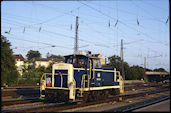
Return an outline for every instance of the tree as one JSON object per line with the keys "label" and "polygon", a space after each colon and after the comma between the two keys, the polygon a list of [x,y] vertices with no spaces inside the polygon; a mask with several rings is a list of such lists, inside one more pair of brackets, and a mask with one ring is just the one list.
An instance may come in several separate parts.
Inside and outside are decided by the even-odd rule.
{"label": "tree", "polygon": [[[114,55],[108,58],[109,60],[109,66],[110,66],[117,69],[118,71],[122,72],[121,64],[122,62],[121,57]],[[128,75],[129,65],[127,62],[123,62],[124,72],[125,78],[128,78],[126,76]],[[122,76],[123,76],[123,75],[122,74]]]}
{"label": "tree", "polygon": [[131,66],[128,70],[126,77],[127,80],[139,80],[143,79],[146,80],[146,77],[144,72],[144,68],[137,65],[135,66]]}
{"label": "tree", "polygon": [[134,67],[130,67],[127,74],[126,79],[129,80],[136,80],[137,79],[136,75],[138,75],[138,73],[135,69]]}
{"label": "tree", "polygon": [[[138,66],[132,66],[131,68],[127,62],[123,62],[124,71],[125,79],[128,80],[139,80],[143,78],[143,79],[147,79],[145,77],[144,68],[141,67],[137,65]],[[121,64],[122,62],[121,58],[118,56],[114,55],[108,58],[109,60],[109,65],[114,68],[115,68],[119,71],[122,72]]]}
{"label": "tree", "polygon": [[153,71],[153,70],[146,68],[146,71]]}
{"label": "tree", "polygon": [[168,72],[163,68],[157,68],[152,71],[161,72]]}
{"label": "tree", "polygon": [[52,54],[50,56],[48,52],[47,54],[47,58],[55,58],[60,59],[64,59],[64,57],[60,55],[56,55]]}
{"label": "tree", "polygon": [[125,80],[127,80],[127,76],[130,76],[128,75],[129,73],[128,74],[130,67],[128,63],[126,62],[123,63],[124,67],[124,70]]}
{"label": "tree", "polygon": [[52,65],[56,62],[51,62],[48,67],[40,66],[36,68],[36,66],[35,61],[31,60],[26,60],[25,62],[24,60],[23,71],[23,76],[24,80],[20,80],[19,83],[23,84],[27,83],[25,84],[35,84],[41,81],[40,80],[40,79],[44,72],[45,73],[52,73]]}
{"label": "tree", "polygon": [[43,73],[45,73],[45,69],[47,69],[43,66],[40,66],[36,68],[36,66],[35,61],[31,60],[28,60],[24,61],[24,64],[22,69],[23,73],[23,76],[22,77],[26,79],[24,80],[19,81],[19,83],[24,84],[22,83],[31,84],[35,84],[40,81],[40,79]]}
{"label": "tree", "polygon": [[33,58],[41,58],[41,55],[39,51],[30,50],[30,52],[29,50],[26,56],[28,60],[32,59]]}
{"label": "tree", "polygon": [[109,65],[114,68],[115,68],[120,71],[121,71],[121,58],[118,56],[114,55],[110,57],[108,57],[109,61]]}
{"label": "tree", "polygon": [[11,44],[10,43],[2,34],[1,37],[1,83],[4,84],[4,83],[9,84],[13,84],[18,82],[18,78],[19,74],[17,70],[17,67],[14,65],[16,64],[14,56],[12,55],[13,53],[12,49],[10,49]]}

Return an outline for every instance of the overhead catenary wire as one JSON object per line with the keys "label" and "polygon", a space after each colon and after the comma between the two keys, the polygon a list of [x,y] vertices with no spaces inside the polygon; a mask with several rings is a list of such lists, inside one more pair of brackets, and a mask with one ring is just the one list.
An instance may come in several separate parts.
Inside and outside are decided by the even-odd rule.
{"label": "overhead catenary wire", "polygon": [[[64,35],[65,34],[57,33],[57,32],[52,32],[52,31],[45,30],[45,29],[41,30],[45,32],[50,33],[55,35],[62,36],[67,38],[70,38],[70,39],[75,39],[75,37],[69,36],[68,35]],[[106,47],[106,45],[103,44],[100,44],[99,42],[98,43],[97,42],[88,41],[83,39],[77,39],[83,42],[90,43],[90,44],[94,44],[95,46],[100,46],[101,45],[101,47]],[[35,28],[35,27],[32,27],[32,28]],[[40,28],[39,29],[40,29]],[[98,43],[99,43],[99,44]]]}
{"label": "overhead catenary wire", "polygon": [[[52,26],[52,27],[57,27],[57,26],[60,26],[60,27],[67,27],[67,25],[65,24],[56,23],[52,25],[52,24],[47,24],[47,23],[44,23],[44,25],[48,26],[49,27],[49,26]],[[15,21],[16,23],[20,23],[21,24],[20,22],[18,22],[18,20],[26,22],[25,20],[23,20],[20,18],[20,19],[16,19],[16,18],[10,18],[9,20],[8,18],[4,18],[4,17],[2,17],[2,20],[6,20],[6,21],[14,21],[14,20],[11,20],[11,19],[16,19]],[[31,26],[29,26],[29,28],[31,28]],[[25,23],[22,23],[22,24],[25,24]],[[24,25],[28,27],[27,25]],[[35,21],[37,23],[37,21]],[[39,26],[38,24],[37,26]],[[27,18],[25,17],[25,18]],[[29,19],[29,18],[28,18]],[[17,20],[17,21],[16,20]],[[36,25],[35,25],[36,26]]]}
{"label": "overhead catenary wire", "polygon": [[130,0],[135,6],[141,9],[143,10],[141,11],[143,11],[147,14],[155,19],[160,22],[164,23],[164,21],[162,21],[158,18],[154,16],[152,16],[154,15],[148,12],[150,11],[145,10],[145,9],[138,5],[134,2],[131,0]]}
{"label": "overhead catenary wire", "polygon": [[[110,28],[113,28],[114,24],[113,26]],[[121,32],[118,33],[123,34]],[[44,24],[46,24],[45,22]],[[84,40],[84,38],[82,39]],[[103,10],[102,9],[102,11],[103,11]],[[91,20],[91,19],[90,18],[90,20]],[[122,21],[122,20],[121,19],[121,21]],[[112,20],[112,22],[113,22],[113,21]],[[115,22],[116,22],[116,21],[115,20]],[[112,26],[112,23],[111,24]],[[23,29],[23,28],[22,27],[22,29]],[[38,28],[37,27],[37,29],[38,29]],[[52,34],[52,33],[51,32],[51,34]],[[101,34],[102,34],[102,33],[101,32]],[[55,35],[54,34],[54,36],[55,36]],[[58,36],[59,36],[59,35],[58,34]],[[100,36],[100,35],[99,34],[99,36]],[[83,41],[83,42],[84,42],[85,41]],[[158,42],[158,44],[159,44],[159,43]],[[101,46],[102,46],[102,45],[101,44]]]}
{"label": "overhead catenary wire", "polygon": [[[118,20],[118,22],[119,22],[127,27],[132,29],[133,30],[138,32],[145,36],[149,37],[150,39],[154,40],[151,36],[143,32],[138,31],[137,29],[128,25],[122,21]],[[113,21],[114,18],[106,14],[101,11],[100,11],[97,9],[89,5],[88,5],[85,3],[78,1],[79,2],[82,4],[83,4],[88,7],[94,10],[103,15],[112,19]],[[162,44],[162,42],[160,41],[155,41],[157,42]],[[115,17],[115,19],[116,19],[116,18]],[[155,38],[155,40],[156,40],[156,39]]]}
{"label": "overhead catenary wire", "polygon": [[24,26],[23,33],[25,32],[25,28]]}
{"label": "overhead catenary wire", "polygon": [[[52,32],[51,31],[51,33],[52,33]],[[55,34],[56,34],[56,33],[55,32]],[[58,35],[59,35],[59,34],[58,33]],[[83,40],[82,39],[82,41],[83,41]],[[97,45],[96,44],[96,46],[97,46]],[[98,46],[99,46],[99,45],[98,44]]]}
{"label": "overhead catenary wire", "polygon": [[[117,25],[119,21],[117,20],[119,20],[118,11],[118,0],[116,2],[116,15],[117,21],[116,19],[115,27],[117,27],[116,32],[116,36],[117,40],[116,40],[118,46],[118,43],[118,25]],[[120,55],[119,54],[118,47],[117,45],[116,50],[116,54]]]}
{"label": "overhead catenary wire", "polygon": [[[130,12],[126,10],[122,9],[119,9],[118,12],[120,12],[132,15],[137,16],[137,13]],[[103,4],[100,5],[104,7],[105,8],[109,9],[113,10],[111,9],[116,9],[117,11],[117,8],[111,7],[109,5],[107,6]],[[163,24],[163,21],[160,21],[155,18],[153,18],[151,19],[159,22],[162,22]],[[147,18],[142,18],[145,16],[141,16],[142,19],[144,20],[145,19],[149,19]],[[90,2],[89,3],[95,4],[97,3]],[[142,2],[142,1],[146,1],[144,0],[138,0]],[[165,10],[166,10],[166,9],[165,8]],[[140,17],[140,16],[139,15],[139,17]],[[128,21],[128,20],[127,19],[127,21]]]}
{"label": "overhead catenary wire", "polygon": [[157,6],[153,4],[148,1],[144,0],[141,0],[139,1],[145,4],[149,5],[156,8],[163,10],[164,12],[168,10],[159,6]]}
{"label": "overhead catenary wire", "polygon": [[[71,15],[70,12],[72,11],[73,13],[74,10],[78,10],[77,9],[82,7],[84,5],[82,5],[78,7],[66,12],[64,12],[60,15],[58,15],[48,19],[41,22],[30,25],[29,26],[40,24],[43,24],[51,21],[52,20],[53,20],[66,15],[67,14],[72,16],[76,16],[75,15]],[[44,6],[46,6],[45,4]]]}
{"label": "overhead catenary wire", "polygon": [[[72,12],[78,8],[82,7],[84,5],[82,5],[78,7],[66,12],[61,15],[56,16],[48,19],[41,22],[36,23],[28,25],[23,25],[27,28],[28,27],[32,27],[32,26],[46,23],[52,20],[57,19],[58,16],[58,18],[66,15],[66,14],[70,15],[69,13],[72,11]],[[73,16],[74,16],[76,15],[71,15]]]}
{"label": "overhead catenary wire", "polygon": [[[101,44],[101,46],[105,47],[107,46],[105,46]],[[98,44],[94,46],[100,46]],[[90,43],[89,41],[88,43]],[[52,33],[52,32],[51,31],[51,33]],[[55,32],[55,34],[56,34],[56,33]],[[58,35],[59,35],[59,34],[58,33]],[[82,39],[82,41],[83,41],[83,40]],[[86,40],[86,42],[87,42],[87,41]]]}
{"label": "overhead catenary wire", "polygon": [[72,49],[64,46],[51,44],[49,43],[40,42],[28,40],[24,39],[16,38],[17,36],[13,34],[9,34],[15,36],[15,39],[18,40],[29,42],[38,44],[36,43],[38,43],[46,45],[50,45],[52,48],[52,46],[55,47],[53,46],[57,47],[61,47],[67,49]]}

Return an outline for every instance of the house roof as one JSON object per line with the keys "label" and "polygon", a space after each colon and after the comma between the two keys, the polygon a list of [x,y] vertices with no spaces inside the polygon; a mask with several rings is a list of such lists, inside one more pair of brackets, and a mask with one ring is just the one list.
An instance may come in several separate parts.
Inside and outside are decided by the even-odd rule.
{"label": "house roof", "polygon": [[98,57],[100,54],[92,54],[92,56]]}
{"label": "house roof", "polygon": [[[90,56],[83,55],[81,54],[82,55],[78,54],[74,56],[79,57],[85,57],[95,59],[100,59],[98,57]],[[73,58],[74,54],[70,54],[72,55],[67,55],[63,57],[68,58],[72,56]]]}
{"label": "house roof", "polygon": [[147,70],[146,75],[170,75],[170,73],[166,72],[152,72],[148,71]]}
{"label": "house roof", "polygon": [[64,59],[51,58],[34,58],[31,60],[38,61],[53,61],[57,62],[64,61]]}
{"label": "house roof", "polygon": [[24,61],[25,60],[23,56],[20,54],[14,54],[15,59],[18,60],[20,59],[20,61]]}

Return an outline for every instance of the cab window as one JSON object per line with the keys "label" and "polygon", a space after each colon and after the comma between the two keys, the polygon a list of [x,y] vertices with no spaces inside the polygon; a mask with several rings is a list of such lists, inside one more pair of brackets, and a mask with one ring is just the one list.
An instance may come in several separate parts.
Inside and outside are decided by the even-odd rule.
{"label": "cab window", "polygon": [[71,58],[70,58],[66,60],[66,63],[68,63],[72,64],[73,63],[73,59]]}
{"label": "cab window", "polygon": [[93,66],[96,68],[101,68],[101,65],[100,60],[96,59],[93,59]]}

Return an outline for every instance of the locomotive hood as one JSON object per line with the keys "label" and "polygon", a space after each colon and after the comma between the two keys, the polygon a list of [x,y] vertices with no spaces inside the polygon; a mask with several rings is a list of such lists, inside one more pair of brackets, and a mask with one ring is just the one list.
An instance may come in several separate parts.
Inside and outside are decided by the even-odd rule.
{"label": "locomotive hood", "polygon": [[53,64],[52,69],[52,75],[55,75],[60,73],[61,74],[68,74],[65,76],[68,76],[68,84],[70,84],[70,82],[73,82],[73,65],[71,64],[63,63],[59,63],[57,64]]}
{"label": "locomotive hood", "polygon": [[[73,64],[63,63],[59,63],[57,64],[53,64],[52,69],[52,77],[55,78],[55,76],[61,76],[61,78],[63,78],[62,76],[66,76],[67,79],[64,79],[63,82],[67,82],[67,85],[66,88],[67,86],[70,92],[68,93],[70,93],[70,97],[68,98],[73,99],[75,99],[75,95],[74,90],[75,84],[76,86],[75,81],[73,75]],[[52,86],[54,86],[55,81],[56,80],[52,79]]]}

